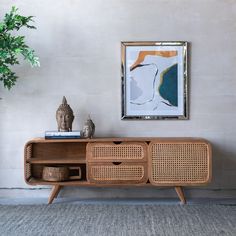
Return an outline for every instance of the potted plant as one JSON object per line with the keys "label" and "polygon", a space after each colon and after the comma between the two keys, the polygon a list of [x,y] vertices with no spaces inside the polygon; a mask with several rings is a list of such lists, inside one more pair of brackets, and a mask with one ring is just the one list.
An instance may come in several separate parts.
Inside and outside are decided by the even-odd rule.
{"label": "potted plant", "polygon": [[18,56],[21,55],[25,58],[24,59],[30,63],[32,67],[36,66],[40,66],[39,59],[35,54],[33,49],[30,48],[25,42],[25,36],[16,35],[15,31],[19,31],[22,27],[26,27],[30,29],[36,29],[36,27],[30,24],[33,20],[33,16],[24,16],[17,14],[18,9],[14,5],[11,9],[10,13],[6,13],[3,20],[0,23],[0,79],[3,83],[4,87],[10,90],[15,84],[17,80],[18,76],[10,69],[14,65],[19,64]]}

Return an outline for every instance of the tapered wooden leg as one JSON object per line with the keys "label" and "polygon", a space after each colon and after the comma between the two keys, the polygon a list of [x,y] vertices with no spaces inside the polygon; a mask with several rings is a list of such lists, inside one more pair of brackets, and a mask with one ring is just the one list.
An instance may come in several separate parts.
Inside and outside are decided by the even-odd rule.
{"label": "tapered wooden leg", "polygon": [[175,187],[175,190],[179,198],[183,204],[186,204],[186,200],[184,195],[182,187]]}
{"label": "tapered wooden leg", "polygon": [[59,192],[62,187],[61,185],[54,185],[52,189],[52,191],[49,198],[48,203],[49,204],[51,204],[53,202],[54,198],[56,198],[57,197]]}

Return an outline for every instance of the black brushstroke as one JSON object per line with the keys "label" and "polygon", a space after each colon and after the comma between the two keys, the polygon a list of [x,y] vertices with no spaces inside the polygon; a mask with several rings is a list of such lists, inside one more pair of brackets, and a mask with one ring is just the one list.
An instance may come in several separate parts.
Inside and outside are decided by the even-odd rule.
{"label": "black brushstroke", "polygon": [[134,71],[133,70],[139,67],[142,67],[150,64],[139,64],[130,69],[130,71]]}
{"label": "black brushstroke", "polygon": [[165,104],[166,104],[166,105],[171,107],[172,105],[164,101],[161,102]]}

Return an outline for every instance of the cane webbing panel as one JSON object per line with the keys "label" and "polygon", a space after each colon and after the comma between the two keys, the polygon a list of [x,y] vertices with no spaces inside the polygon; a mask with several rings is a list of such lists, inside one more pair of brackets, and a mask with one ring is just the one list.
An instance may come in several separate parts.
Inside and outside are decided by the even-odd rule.
{"label": "cane webbing panel", "polygon": [[31,165],[28,163],[26,163],[25,166],[25,179],[28,180],[31,176]]}
{"label": "cane webbing panel", "polygon": [[32,144],[30,144],[26,146],[25,158],[28,160],[29,159],[32,157]]}
{"label": "cane webbing panel", "polygon": [[95,160],[110,160],[114,161],[119,160],[141,160],[146,159],[147,154],[147,144],[145,143],[135,143],[129,142],[131,143],[123,143],[119,144],[109,143],[92,143],[87,145],[87,149],[88,159]]}
{"label": "cane webbing panel", "polygon": [[31,166],[30,164],[26,162],[28,160],[32,157],[32,144],[28,144],[27,146],[26,144],[24,156],[25,160],[25,178],[27,180],[31,177],[32,173],[31,172]]}
{"label": "cane webbing panel", "polygon": [[203,183],[208,181],[209,179],[210,166],[209,149],[208,145],[205,143],[196,143],[189,142],[185,143],[153,143],[150,148],[151,162],[151,178],[153,183],[160,184],[171,184],[178,183],[183,185],[187,184],[196,183]]}
{"label": "cane webbing panel", "polygon": [[134,181],[138,183],[145,181],[147,180],[145,179],[144,181],[145,172],[145,168],[142,164],[138,165],[129,165],[123,164],[117,165],[107,164],[109,165],[100,164],[96,164],[89,167],[89,176],[90,181],[94,182],[113,183],[124,181]]}

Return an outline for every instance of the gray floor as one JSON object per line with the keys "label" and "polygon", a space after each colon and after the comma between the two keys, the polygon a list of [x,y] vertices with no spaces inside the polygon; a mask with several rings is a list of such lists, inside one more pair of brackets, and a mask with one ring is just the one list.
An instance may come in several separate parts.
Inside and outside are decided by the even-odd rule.
{"label": "gray floor", "polygon": [[133,200],[129,199],[109,200],[76,200],[72,201],[67,198],[68,203],[65,202],[57,204],[57,202],[62,202],[62,199],[58,199],[54,204],[48,205],[44,204],[24,205],[0,205],[0,235],[7,236],[74,236],[155,236],[231,236],[236,236],[236,205],[202,204],[196,204],[180,205],[177,201],[163,200],[163,204],[155,200]]}

